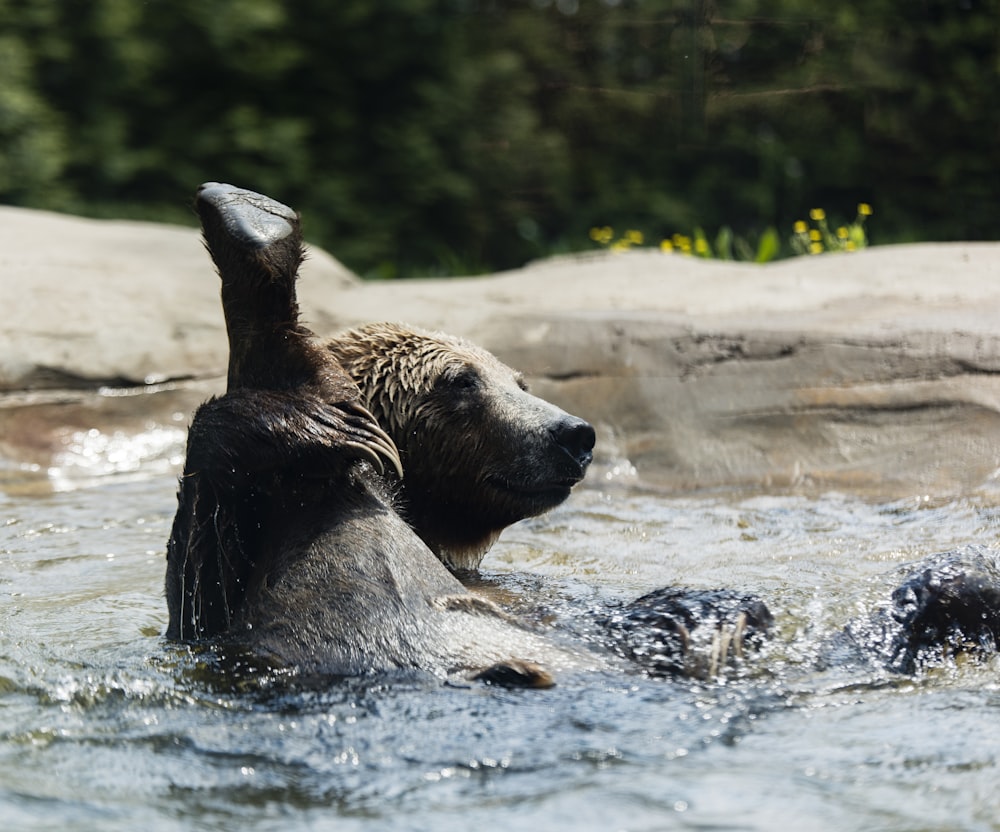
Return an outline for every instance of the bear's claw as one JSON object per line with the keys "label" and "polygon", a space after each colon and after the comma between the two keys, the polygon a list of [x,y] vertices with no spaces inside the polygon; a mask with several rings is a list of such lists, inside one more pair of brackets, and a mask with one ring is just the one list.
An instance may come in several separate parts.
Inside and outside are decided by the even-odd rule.
{"label": "bear's claw", "polygon": [[555,686],[555,678],[541,666],[532,662],[511,659],[506,661],[496,663],[473,674],[470,679],[490,685],[495,685],[503,687],[547,688]]}

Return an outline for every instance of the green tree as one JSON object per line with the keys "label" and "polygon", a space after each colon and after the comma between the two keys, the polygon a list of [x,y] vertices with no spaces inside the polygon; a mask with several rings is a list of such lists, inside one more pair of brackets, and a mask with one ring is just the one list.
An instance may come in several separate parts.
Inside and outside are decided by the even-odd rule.
{"label": "green tree", "polygon": [[859,200],[876,206],[875,241],[998,237],[991,221],[1000,164],[995,148],[1000,116],[991,99],[1000,73],[1000,0],[916,0],[903,10],[888,0],[846,0],[834,6],[789,0],[482,0],[24,0],[0,0],[0,201],[83,213],[193,221],[189,206],[194,186],[213,178],[271,193],[303,211],[307,235],[362,273],[392,275],[509,267],[552,251],[587,247],[590,226],[640,227],[648,236],[729,226],[742,236],[772,225],[787,230],[814,205],[849,218]]}

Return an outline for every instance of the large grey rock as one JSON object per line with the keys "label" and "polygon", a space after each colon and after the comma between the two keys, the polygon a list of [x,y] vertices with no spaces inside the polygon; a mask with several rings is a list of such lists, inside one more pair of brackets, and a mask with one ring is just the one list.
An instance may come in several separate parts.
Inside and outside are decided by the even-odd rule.
{"label": "large grey rock", "polygon": [[[1000,464],[1000,244],[882,246],[850,255],[829,254],[763,266],[705,261],[648,251],[558,258],[492,277],[367,283],[358,281],[325,253],[314,251],[304,271],[299,293],[305,319],[321,334],[365,321],[389,319],[453,332],[476,340],[528,374],[536,391],[599,426],[597,475],[671,488],[742,486],[867,489],[883,495],[952,493],[990,485]],[[0,390],[8,391],[0,410],[0,455],[21,464],[57,452],[82,431],[138,430],[137,424],[182,424],[199,399],[221,387],[227,352],[216,278],[194,231],[139,223],[97,222],[8,208],[0,210],[0,300],[8,318],[0,348]]]}
{"label": "large grey rock", "polygon": [[853,254],[794,259],[766,266],[702,261],[650,252],[557,259],[489,279],[408,284],[403,305],[387,285],[351,288],[343,294],[342,309],[358,319],[377,317],[380,309],[395,308],[423,323],[471,336],[535,378],[535,390],[601,426],[606,474],[635,467],[643,481],[683,488],[752,485],[864,489],[883,494],[955,492],[990,482],[1000,464],[1000,246],[993,244],[883,246]]}

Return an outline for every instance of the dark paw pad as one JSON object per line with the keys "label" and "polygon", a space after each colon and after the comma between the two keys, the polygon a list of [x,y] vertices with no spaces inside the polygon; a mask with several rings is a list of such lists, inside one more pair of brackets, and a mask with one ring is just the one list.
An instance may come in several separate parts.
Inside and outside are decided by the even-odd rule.
{"label": "dark paw pad", "polygon": [[197,196],[200,211],[204,214],[204,207],[210,206],[217,215],[229,237],[236,243],[252,248],[264,248],[289,236],[296,228],[298,217],[293,209],[267,196],[226,184],[210,182],[200,186]]}

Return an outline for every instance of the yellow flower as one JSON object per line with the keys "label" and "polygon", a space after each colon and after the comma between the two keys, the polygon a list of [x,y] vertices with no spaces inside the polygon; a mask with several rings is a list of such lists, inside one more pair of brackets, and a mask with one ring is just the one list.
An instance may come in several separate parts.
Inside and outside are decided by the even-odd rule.
{"label": "yellow flower", "polygon": [[856,244],[852,241],[848,241],[845,245],[845,251],[852,252],[856,250]]}
{"label": "yellow flower", "polygon": [[843,240],[847,239],[849,235],[848,229],[842,226],[837,229],[837,237]]}
{"label": "yellow flower", "polygon": [[866,203],[860,203],[857,209],[859,215],[864,216],[868,216],[872,215],[873,211],[871,205]]}
{"label": "yellow flower", "polygon": [[820,222],[826,218],[825,211],[819,208],[815,208],[810,211],[810,217],[813,221]]}
{"label": "yellow flower", "polygon": [[814,242],[822,241],[822,235],[820,231],[816,229],[810,230],[808,235],[810,240]]}
{"label": "yellow flower", "polygon": [[630,249],[630,244],[627,240],[623,238],[614,242],[610,247],[610,251],[619,252],[626,251]]}
{"label": "yellow flower", "polygon": [[626,230],[624,237],[630,244],[643,245],[644,237],[641,231],[635,230]]}
{"label": "yellow flower", "polygon": [[695,242],[694,247],[696,252],[700,255],[704,255],[708,253],[709,247],[707,241],[704,239],[699,237]]}
{"label": "yellow flower", "polygon": [[813,241],[810,245],[809,250],[810,254],[816,255],[822,253],[824,249],[822,243]]}
{"label": "yellow flower", "polygon": [[661,252],[666,253],[671,253],[673,250],[673,244],[670,239],[665,239],[660,242],[660,248]]}
{"label": "yellow flower", "polygon": [[799,220],[794,223],[793,229],[796,234],[802,234],[806,233],[807,229],[807,225],[805,221]]}
{"label": "yellow flower", "polygon": [[589,234],[590,239],[602,245],[607,245],[612,241],[614,234],[612,227],[605,226],[603,227],[594,227],[590,229]]}

